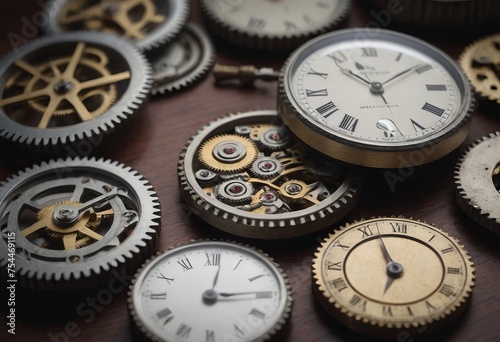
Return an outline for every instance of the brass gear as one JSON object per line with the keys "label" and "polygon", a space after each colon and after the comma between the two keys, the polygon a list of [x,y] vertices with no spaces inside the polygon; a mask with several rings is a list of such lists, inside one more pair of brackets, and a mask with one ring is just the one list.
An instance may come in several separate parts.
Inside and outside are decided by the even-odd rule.
{"label": "brass gear", "polygon": [[283,200],[288,201],[296,201],[304,198],[310,190],[310,186],[303,181],[299,180],[289,180],[280,185],[279,193]]}
{"label": "brass gear", "polygon": [[[40,86],[40,84],[57,77],[64,71],[71,61],[71,56],[64,56],[44,62],[37,65],[31,65],[21,60],[16,61],[15,64],[24,69],[30,67],[38,73],[28,80],[24,79],[25,75],[22,71],[16,72],[7,80],[6,89],[9,89],[14,86],[24,88],[22,93],[28,93],[37,90]],[[91,117],[95,117],[102,114],[112,106],[117,98],[117,90],[114,84],[79,92],[77,96],[82,103],[88,110]],[[83,51],[74,76],[77,79],[81,78],[84,79],[88,77],[87,73],[92,73],[98,75],[98,77],[109,77],[110,73],[105,66],[110,62],[105,52],[97,48],[87,47]],[[66,99],[61,101],[59,106],[53,112],[53,116],[77,114],[77,112],[73,105]],[[32,99],[28,101],[29,106],[40,113],[45,113],[49,104],[49,98],[36,99]],[[57,91],[53,89],[53,96],[56,96]]]}
{"label": "brass gear", "polygon": [[[44,60],[37,64],[23,59],[17,59],[13,64],[21,70],[16,72],[7,80],[3,98],[0,101],[0,106],[15,105],[12,114],[21,117],[31,116],[28,107],[40,112],[41,116],[36,123],[36,118],[27,119],[30,125],[43,129],[51,127],[53,119],[57,116],[74,114],[82,122],[93,119],[108,110],[115,102],[117,98],[115,83],[125,80],[129,81],[131,77],[131,71],[127,70],[113,74],[108,70],[109,64],[109,58],[105,52],[95,47],[88,47],[85,42],[79,41],[69,55],[60,56],[55,59]],[[28,106],[21,106],[24,102]],[[61,123],[55,123],[57,127]]]}
{"label": "brass gear", "polygon": [[63,250],[74,250],[86,246],[94,241],[99,241],[102,237],[96,230],[104,217],[108,217],[114,214],[111,209],[101,212],[95,212],[91,209],[85,211],[75,223],[67,227],[62,227],[56,224],[52,218],[56,209],[62,205],[68,205],[72,206],[81,204],[79,202],[67,200],[54,203],[43,208],[37,213],[37,220],[30,226],[22,230],[21,234],[26,237],[39,231],[43,232],[49,239],[46,248],[51,249],[61,249],[60,244]]}
{"label": "brass gear", "polygon": [[66,29],[82,29],[97,30],[107,33],[116,33],[135,40],[144,39],[145,35],[151,31],[157,26],[166,20],[165,16],[157,13],[157,9],[155,3],[151,0],[134,0],[130,1],[110,0],[100,0],[96,1],[84,0],[74,0],[69,2],[62,6],[59,18],[59,24]]}
{"label": "brass gear", "polygon": [[236,172],[241,171],[248,167],[254,162],[258,155],[258,150],[254,143],[249,139],[235,134],[224,134],[210,138],[202,143],[198,153],[198,159],[207,168],[217,172]]}
{"label": "brass gear", "polygon": [[464,71],[472,84],[476,92],[482,97],[500,104],[500,33],[479,40],[468,46],[464,51],[460,57],[459,62]]}

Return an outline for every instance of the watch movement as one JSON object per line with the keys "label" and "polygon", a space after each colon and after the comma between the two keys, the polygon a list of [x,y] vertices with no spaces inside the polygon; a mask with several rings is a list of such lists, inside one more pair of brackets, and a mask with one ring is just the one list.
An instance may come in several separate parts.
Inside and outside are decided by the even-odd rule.
{"label": "watch movement", "polygon": [[184,199],[193,212],[215,227],[235,235],[261,239],[278,239],[305,235],[327,227],[342,218],[353,208],[359,196],[362,179],[361,173],[347,170],[326,159],[307,152],[302,144],[293,139],[280,121],[275,110],[259,110],[230,115],[214,121],[202,129],[186,144],[179,161],[179,185]]}
{"label": "watch movement", "polygon": [[145,178],[129,167],[110,160],[79,158],[52,160],[21,171],[1,184],[0,191],[0,264],[3,273],[8,262],[8,238],[14,235],[16,244],[15,267],[17,285],[41,291],[74,291],[105,284],[112,276],[112,271],[131,274],[149,257],[154,253],[160,232],[160,203],[152,186]]}

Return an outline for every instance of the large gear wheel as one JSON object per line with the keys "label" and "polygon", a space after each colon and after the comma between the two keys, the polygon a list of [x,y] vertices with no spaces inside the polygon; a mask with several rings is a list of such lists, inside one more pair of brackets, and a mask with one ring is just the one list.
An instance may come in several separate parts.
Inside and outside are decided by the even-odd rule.
{"label": "large gear wheel", "polygon": [[150,51],[168,43],[175,39],[187,22],[189,11],[189,2],[184,0],[61,0],[53,0],[47,4],[48,18],[44,29],[50,34],[57,35],[67,31],[89,30],[120,35],[133,43],[140,49],[144,51]]}
{"label": "large gear wheel", "polygon": [[475,90],[481,97],[500,104],[500,34],[496,34],[479,40],[468,46],[461,55],[459,61],[460,65],[466,74]]}
{"label": "large gear wheel", "polygon": [[495,132],[481,138],[472,144],[464,153],[462,157],[457,164],[455,171],[455,189],[456,199],[459,206],[464,212],[479,224],[497,234],[500,234],[500,158],[499,154],[500,148],[500,132]]}
{"label": "large gear wheel", "polygon": [[15,236],[16,252],[16,278],[21,286],[43,291],[74,291],[97,286],[110,279],[112,271],[131,274],[155,251],[160,229],[160,206],[158,198],[151,185],[140,175],[130,168],[112,161],[82,158],[52,161],[31,167],[8,179],[0,189],[0,266],[6,278],[11,274],[6,272],[9,237]]}
{"label": "large gear wheel", "polygon": [[[361,173],[346,170],[340,167],[334,167],[331,174],[326,170],[320,174],[309,170],[315,169],[307,157],[307,152],[301,144],[293,141],[278,118],[277,110],[257,110],[224,117],[210,123],[198,132],[186,145],[180,157],[178,170],[179,184],[184,199],[193,212],[218,229],[240,236],[259,239],[278,239],[295,237],[308,234],[325,228],[345,216],[356,203],[362,181]],[[263,144],[256,143],[263,132],[280,132],[274,140],[280,143],[271,149]],[[322,159],[315,158],[315,163],[320,164],[327,163]]]}
{"label": "large gear wheel", "polygon": [[75,144],[80,141],[94,139],[110,133],[119,125],[130,119],[146,101],[151,85],[150,66],[141,53],[131,45],[117,37],[90,32],[65,34],[34,40],[3,58],[0,64],[0,137],[30,147],[36,146],[54,150],[64,144]]}
{"label": "large gear wheel", "polygon": [[205,141],[201,146],[198,155],[199,160],[209,169],[219,172],[238,172],[250,166],[257,157],[258,151],[254,143],[247,138],[238,135],[230,134],[225,134],[216,136]]}

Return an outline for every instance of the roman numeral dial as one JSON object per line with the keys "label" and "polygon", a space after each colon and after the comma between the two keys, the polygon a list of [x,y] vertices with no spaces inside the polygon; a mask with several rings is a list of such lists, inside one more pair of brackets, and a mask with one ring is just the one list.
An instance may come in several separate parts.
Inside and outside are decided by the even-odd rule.
{"label": "roman numeral dial", "polygon": [[[390,332],[391,326],[396,324],[421,325],[439,325],[443,316],[451,322],[453,318],[448,311],[450,307],[457,309],[469,300],[474,280],[471,261],[459,242],[440,229],[426,223],[400,217],[382,217],[350,223],[341,228],[323,241],[316,251],[313,263],[313,284],[317,299],[342,322],[349,322],[350,326],[361,330],[381,333],[373,335],[379,337]],[[350,248],[339,248],[340,243]],[[357,316],[355,321],[348,319]]]}
{"label": "roman numeral dial", "polygon": [[[280,80],[278,104],[280,114],[291,130],[298,138],[317,151],[340,161],[364,167],[387,169],[397,169],[403,160],[409,161],[412,167],[428,163],[440,158],[459,146],[466,136],[453,128],[469,121],[474,108],[472,94],[466,78],[453,60],[446,54],[413,37],[399,37],[395,32],[377,32],[377,38],[360,39],[361,32],[348,31],[332,33],[305,44],[293,54],[285,66]],[[416,158],[422,147],[437,145],[437,149]],[[451,150],[443,139],[452,144]]]}
{"label": "roman numeral dial", "polygon": [[136,277],[131,293],[131,313],[147,320],[151,333],[162,340],[177,341],[199,341],[212,342],[224,340],[257,340],[261,337],[280,328],[282,324],[276,325],[276,318],[282,321],[287,320],[291,305],[288,282],[283,273],[273,261],[260,251],[251,247],[231,242],[200,240],[176,247],[161,254],[146,265]]}

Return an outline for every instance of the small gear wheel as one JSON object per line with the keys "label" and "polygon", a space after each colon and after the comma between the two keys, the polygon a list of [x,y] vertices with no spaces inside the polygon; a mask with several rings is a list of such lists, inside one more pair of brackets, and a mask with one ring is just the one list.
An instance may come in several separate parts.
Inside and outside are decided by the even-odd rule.
{"label": "small gear wheel", "polygon": [[[307,152],[300,142],[289,139],[283,140],[281,134],[273,139],[278,143],[271,149],[258,142],[262,132],[283,132],[285,128],[279,119],[277,111],[269,109],[231,114],[211,122],[200,130],[186,144],[180,156],[178,168],[179,185],[182,196],[191,210],[211,225],[226,232],[240,236],[258,239],[280,239],[301,236],[323,229],[345,216],[354,206],[359,196],[363,174],[338,167],[332,168],[333,173],[329,173],[326,169],[322,173],[312,172]],[[323,158],[314,157],[315,163],[322,165],[327,163]]]}
{"label": "small gear wheel", "polygon": [[52,35],[58,35],[67,31],[75,31],[88,30],[117,35],[124,37],[134,44],[142,51],[150,51],[168,43],[175,39],[186,24],[189,14],[189,2],[185,0],[134,0],[130,1],[116,0],[52,0],[46,5],[48,16],[43,30]]}
{"label": "small gear wheel", "polygon": [[74,291],[101,285],[110,279],[115,271],[129,274],[137,268],[155,251],[160,229],[160,203],[151,185],[140,175],[129,167],[108,160],[83,158],[52,161],[31,167],[6,180],[0,188],[0,266],[5,277],[10,278],[14,275],[5,270],[11,237],[15,236],[16,254],[16,278],[21,286],[42,291]]}
{"label": "small gear wheel", "polygon": [[250,183],[240,180],[229,180],[217,185],[215,190],[217,198],[218,199],[225,203],[230,203],[239,204],[251,201],[254,191],[253,187]]}
{"label": "small gear wheel", "polygon": [[291,142],[290,136],[287,131],[285,127],[281,126],[265,125],[259,125],[251,127],[251,135],[252,139],[256,140],[262,147],[273,151],[282,150],[289,146]]}
{"label": "small gear wheel", "polygon": [[226,134],[216,136],[205,141],[200,148],[198,155],[199,160],[209,169],[219,172],[238,172],[250,166],[257,157],[258,153],[258,149],[252,141],[247,138],[238,135],[230,134]]}
{"label": "small gear wheel", "polygon": [[131,45],[118,37],[89,32],[84,33],[70,33],[31,41],[3,58],[0,64],[0,137],[28,147],[39,147],[50,150],[56,150],[65,144],[75,144],[83,140],[95,139],[110,133],[133,116],[145,102],[151,86],[150,67],[144,56]]}
{"label": "small gear wheel", "polygon": [[252,165],[251,170],[252,174],[260,178],[266,179],[273,178],[277,176],[282,172],[283,168],[282,164],[277,158],[273,157],[268,157],[264,156],[256,159]]}
{"label": "small gear wheel", "polygon": [[459,206],[464,212],[479,224],[497,234],[500,234],[500,158],[499,154],[500,148],[500,132],[495,132],[481,138],[472,144],[465,152],[457,164],[455,171],[455,189],[456,199]]}
{"label": "small gear wheel", "polygon": [[201,27],[191,22],[180,34],[176,40],[160,48],[151,59],[153,67],[153,74],[154,84],[152,90],[152,95],[159,95],[173,92],[189,86],[204,77],[214,62],[215,50],[209,37]]}
{"label": "small gear wheel", "polygon": [[305,197],[310,190],[310,186],[303,181],[299,180],[288,180],[281,185],[279,189],[279,194],[281,198],[285,201],[296,201],[301,199]]}
{"label": "small gear wheel", "polygon": [[464,51],[460,57],[459,62],[462,68],[466,74],[475,90],[481,97],[500,104],[500,34],[496,34],[479,40],[468,46]]}

